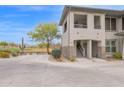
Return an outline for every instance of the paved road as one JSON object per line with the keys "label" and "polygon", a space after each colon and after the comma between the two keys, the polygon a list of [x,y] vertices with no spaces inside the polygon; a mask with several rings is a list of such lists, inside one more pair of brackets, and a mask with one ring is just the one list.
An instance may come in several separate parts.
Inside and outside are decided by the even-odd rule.
{"label": "paved road", "polygon": [[38,87],[43,87],[52,86],[56,87],[65,86],[88,86],[92,87],[93,86],[104,86],[108,87],[117,86],[124,86],[124,63],[115,64],[101,65],[91,66],[84,68],[83,67],[81,68],[69,67],[54,65],[47,63],[47,56],[45,55],[43,56],[24,56],[16,58],[6,59],[0,59],[0,85],[1,87],[5,86],[10,87],[19,87],[17,86],[24,87],[33,87],[31,86]]}

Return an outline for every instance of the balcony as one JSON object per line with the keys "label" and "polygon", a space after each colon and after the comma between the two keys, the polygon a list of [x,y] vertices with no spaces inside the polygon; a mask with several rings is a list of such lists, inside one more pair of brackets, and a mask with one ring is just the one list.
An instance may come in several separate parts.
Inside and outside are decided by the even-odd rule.
{"label": "balcony", "polygon": [[114,35],[118,36],[124,36],[124,32],[119,32]]}
{"label": "balcony", "polygon": [[74,27],[77,28],[87,28],[87,25],[81,24],[74,24]]}
{"label": "balcony", "polygon": [[97,29],[101,29],[101,26],[99,25],[95,25],[94,28]]}

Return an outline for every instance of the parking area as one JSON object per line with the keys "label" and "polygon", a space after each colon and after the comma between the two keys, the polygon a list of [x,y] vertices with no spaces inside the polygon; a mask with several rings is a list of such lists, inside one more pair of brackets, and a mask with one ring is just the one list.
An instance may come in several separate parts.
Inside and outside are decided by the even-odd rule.
{"label": "parking area", "polygon": [[48,59],[48,55],[26,55],[28,56],[23,56],[7,59],[0,59],[0,86],[3,87],[3,86],[16,87],[20,86],[21,87],[26,87],[24,86],[30,87],[34,86],[35,87],[42,87],[53,86],[58,87],[65,86],[63,87],[69,86],[67,87],[75,86],[73,87],[80,86],[84,87],[87,86],[91,86],[89,87],[98,86],[102,86],[109,87],[115,86],[119,87],[120,86],[124,86],[124,61],[112,62],[108,62],[104,60],[100,59],[91,59],[93,60],[85,59],[77,59],[78,61],[73,63],[65,62],[66,63],[58,62],[50,62]]}

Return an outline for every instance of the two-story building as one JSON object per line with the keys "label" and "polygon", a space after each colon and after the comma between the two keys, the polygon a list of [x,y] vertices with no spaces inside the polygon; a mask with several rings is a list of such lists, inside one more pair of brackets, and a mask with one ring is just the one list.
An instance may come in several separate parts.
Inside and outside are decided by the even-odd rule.
{"label": "two-story building", "polygon": [[71,56],[78,57],[88,57],[86,58],[98,57],[103,58],[114,55],[113,54],[113,53],[118,52],[122,53],[123,56],[122,56],[124,59],[124,39],[123,41],[124,33],[124,19],[123,14],[124,16],[124,11],[114,10],[101,9],[91,8],[82,7],[74,6],[65,6],[63,11],[59,25],[62,26],[63,31],[62,40],[62,54],[66,57],[73,57]]}

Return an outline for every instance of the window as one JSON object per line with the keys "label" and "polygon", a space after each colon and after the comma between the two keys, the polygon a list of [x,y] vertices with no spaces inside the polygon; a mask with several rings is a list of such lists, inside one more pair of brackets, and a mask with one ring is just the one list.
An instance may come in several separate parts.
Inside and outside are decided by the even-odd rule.
{"label": "window", "polygon": [[111,50],[112,52],[116,52],[116,42],[115,41],[111,41]]}
{"label": "window", "polygon": [[116,19],[115,18],[111,18],[111,30],[116,30]]}
{"label": "window", "polygon": [[110,18],[105,18],[105,28],[106,30],[110,30]]}
{"label": "window", "polygon": [[106,52],[110,52],[110,42],[108,41],[106,41]]}
{"label": "window", "polygon": [[106,52],[116,52],[116,40],[106,40]]}
{"label": "window", "polygon": [[94,16],[94,28],[97,29],[101,29],[100,18],[100,16]]}
{"label": "window", "polygon": [[105,18],[105,29],[107,30],[116,31],[116,18]]}
{"label": "window", "polygon": [[87,28],[87,15],[81,15],[75,14],[74,17],[74,27],[77,28]]}
{"label": "window", "polygon": [[64,34],[67,30],[67,20],[64,25]]}
{"label": "window", "polygon": [[124,30],[124,17],[122,17],[122,30]]}

